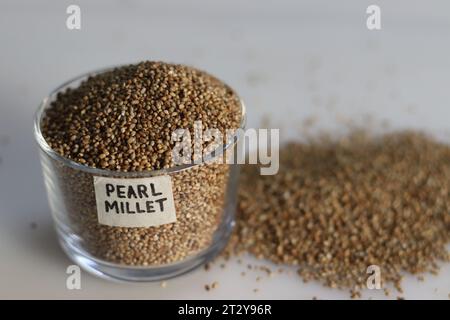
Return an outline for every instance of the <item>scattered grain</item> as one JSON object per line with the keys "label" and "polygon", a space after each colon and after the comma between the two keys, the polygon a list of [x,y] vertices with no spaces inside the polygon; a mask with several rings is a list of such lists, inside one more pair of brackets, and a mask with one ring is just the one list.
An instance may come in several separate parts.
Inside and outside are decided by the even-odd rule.
{"label": "scattered grain", "polygon": [[274,176],[260,176],[257,166],[245,166],[242,173],[236,231],[228,248],[231,252],[247,252],[280,264],[299,265],[298,273],[304,281],[317,280],[330,287],[352,289],[352,297],[358,297],[359,291],[366,286],[368,265],[380,266],[383,284],[392,283],[397,290],[401,290],[402,273],[406,271],[413,274],[438,271],[437,261],[450,261],[446,246],[450,239],[450,147],[420,133],[407,131],[375,137],[362,132],[356,132],[337,141],[332,139],[319,139],[305,144],[291,143],[280,150],[280,172]]}

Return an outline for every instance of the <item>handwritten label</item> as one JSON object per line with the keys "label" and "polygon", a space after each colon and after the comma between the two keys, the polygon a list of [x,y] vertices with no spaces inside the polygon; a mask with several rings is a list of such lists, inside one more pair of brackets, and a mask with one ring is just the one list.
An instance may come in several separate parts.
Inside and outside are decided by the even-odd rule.
{"label": "handwritten label", "polygon": [[99,223],[103,225],[122,227],[148,227],[161,225],[176,222],[176,212],[173,197],[171,176],[155,176],[157,177],[124,179],[104,177],[94,177],[94,183],[96,199],[98,219]]}

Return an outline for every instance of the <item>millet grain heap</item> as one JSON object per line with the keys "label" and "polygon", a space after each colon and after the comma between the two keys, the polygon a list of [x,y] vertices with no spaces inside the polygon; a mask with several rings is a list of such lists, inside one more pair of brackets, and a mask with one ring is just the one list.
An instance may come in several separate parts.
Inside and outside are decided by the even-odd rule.
{"label": "millet grain heap", "polygon": [[42,122],[42,132],[49,146],[63,156],[90,167],[121,171],[131,171],[154,170],[173,166],[171,157],[172,149],[175,144],[172,140],[172,132],[179,128],[193,130],[194,121],[201,120],[205,129],[214,128],[223,132],[227,129],[239,128],[241,118],[240,101],[236,94],[227,86],[219,80],[203,72],[186,66],[155,62],[144,62],[139,64],[118,68],[89,78],[78,87],[59,94],[48,110]]}
{"label": "millet grain heap", "polygon": [[237,227],[225,255],[248,252],[259,258],[268,259],[276,263],[298,266],[298,273],[305,281],[317,280],[330,287],[350,289],[355,297],[359,295],[358,290],[366,287],[368,265],[379,265],[383,284],[392,283],[399,289],[403,270],[411,273],[438,272],[438,260],[449,261],[450,257],[446,247],[450,240],[450,147],[434,141],[422,134],[414,132],[399,132],[376,137],[360,132],[355,132],[348,137],[337,141],[322,139],[308,143],[291,143],[282,148],[280,155],[280,172],[274,176],[261,176],[256,166],[248,165],[242,169],[237,222]]}
{"label": "millet grain heap", "polygon": [[[189,67],[158,62],[144,62],[139,64],[122,67],[93,76],[82,82],[79,87],[59,93],[46,112],[42,120],[42,133],[49,146],[62,156],[89,167],[124,172],[139,172],[173,167],[171,151],[175,143],[171,141],[172,132],[178,128],[193,130],[194,121],[201,120],[204,128],[216,128],[220,130],[238,128],[242,118],[240,100],[230,88],[212,76]],[[95,257],[127,265],[160,265],[180,261],[209,247],[223,214],[229,171],[229,166],[221,164],[204,164],[171,175],[177,219],[175,223],[146,228],[112,227],[98,224],[93,176],[89,173],[73,169],[52,160],[52,169],[56,171],[61,192],[61,218],[82,241],[82,248]]]}

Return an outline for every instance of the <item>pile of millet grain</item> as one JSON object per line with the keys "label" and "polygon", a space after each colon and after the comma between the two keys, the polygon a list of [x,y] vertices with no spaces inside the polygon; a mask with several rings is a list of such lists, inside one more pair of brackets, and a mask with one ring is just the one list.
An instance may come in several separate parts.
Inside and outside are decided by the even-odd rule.
{"label": "pile of millet grain", "polygon": [[380,266],[382,286],[391,283],[401,291],[402,272],[417,273],[438,271],[438,261],[450,261],[450,255],[446,248],[450,240],[450,147],[435,141],[421,133],[407,131],[375,136],[361,131],[356,131],[343,139],[319,138],[308,143],[290,143],[282,148],[280,154],[280,172],[274,176],[261,176],[257,166],[248,165],[242,169],[237,222],[237,227],[225,255],[248,252],[259,258],[282,264],[298,266],[298,273],[305,281],[316,280],[332,288],[351,289],[353,297],[358,297],[360,289],[365,288],[369,274],[365,273],[369,265]]}
{"label": "pile of millet grain", "polygon": [[[60,155],[86,166],[120,172],[142,172],[173,167],[172,150],[175,143],[171,139],[172,132],[179,128],[193,130],[194,122],[201,120],[204,128],[215,128],[223,131],[239,127],[242,119],[240,99],[225,83],[208,74],[190,67],[159,62],[144,62],[134,65],[124,66],[89,77],[78,86],[59,93],[46,111],[41,123],[43,136],[50,147]],[[93,256],[113,262],[129,265],[158,265],[176,262],[199,252],[209,246],[222,217],[230,166],[222,164],[203,164],[194,168],[171,174],[177,219],[175,223],[147,228],[110,227],[98,224],[93,178],[92,174],[73,169],[49,158],[44,165],[55,174],[61,193],[55,199],[58,219],[66,224],[81,240],[83,249]]]}
{"label": "pile of millet grain", "polygon": [[193,131],[194,122],[201,120],[205,129],[210,128],[219,129],[222,133],[227,129],[239,128],[241,118],[240,101],[236,94],[221,81],[206,73],[190,67],[159,62],[144,62],[139,64],[122,67],[90,77],[77,88],[60,93],[47,111],[42,123],[42,131],[49,146],[63,156],[90,167],[121,171],[133,171],[154,170],[173,166],[171,154],[174,144],[172,134],[175,129],[181,128]]}

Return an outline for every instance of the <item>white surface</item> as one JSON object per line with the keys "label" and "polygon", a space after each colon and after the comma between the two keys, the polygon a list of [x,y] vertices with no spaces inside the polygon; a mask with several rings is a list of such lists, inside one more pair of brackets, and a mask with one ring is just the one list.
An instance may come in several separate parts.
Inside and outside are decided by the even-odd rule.
{"label": "white surface", "polygon": [[[299,124],[310,116],[317,117],[319,128],[340,128],[349,118],[368,122],[369,116],[376,120],[388,120],[392,126],[425,128],[446,136],[450,127],[450,58],[450,4],[446,1],[377,1],[382,9],[382,31],[368,31],[365,25],[367,1],[250,1],[228,0],[214,6],[212,1],[157,1],[134,2],[124,1],[2,1],[0,5],[0,158],[0,298],[264,298],[273,299],[348,298],[348,293],[324,288],[315,283],[305,284],[294,274],[283,274],[256,282],[257,273],[247,272],[246,278],[240,275],[247,264],[228,263],[224,270],[217,266],[206,272],[202,269],[170,281],[164,289],[157,284],[119,284],[107,282],[82,273],[82,290],[67,291],[65,271],[70,262],[58,247],[53,230],[32,132],[32,115],[41,99],[59,84],[79,74],[102,67],[147,59],[186,63],[207,70],[225,80],[241,94],[248,108],[250,126],[257,126],[265,114],[273,127],[280,127],[284,136],[298,134]],[[446,265],[439,276],[427,276],[423,283],[410,276],[404,284],[406,298],[447,299],[450,292],[450,266]],[[65,8],[72,3],[80,4],[82,12],[82,30],[70,32],[65,26]],[[206,293],[203,286],[217,280],[221,287]],[[382,292],[366,292],[364,297],[384,298]],[[37,223],[36,231],[29,228],[32,221]]]}

